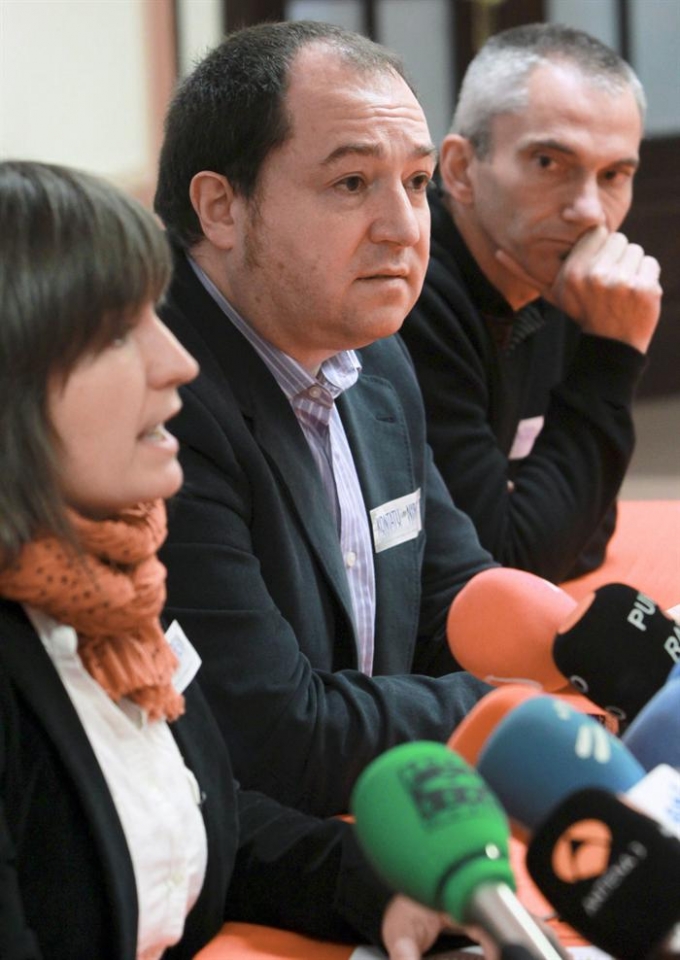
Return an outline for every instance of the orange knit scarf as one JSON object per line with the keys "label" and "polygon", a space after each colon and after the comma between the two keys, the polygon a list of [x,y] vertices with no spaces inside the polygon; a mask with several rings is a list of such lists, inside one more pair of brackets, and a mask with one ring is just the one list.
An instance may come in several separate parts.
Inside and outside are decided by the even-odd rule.
{"label": "orange knit scarf", "polygon": [[184,712],[184,700],[171,683],[178,660],[164,637],[159,618],[165,599],[165,569],[155,555],[166,534],[165,504],[161,500],[135,506],[111,520],[92,521],[70,511],[69,516],[77,535],[79,550],[54,537],[41,538],[26,544],[15,563],[0,572],[0,595],[32,606],[48,614],[60,623],[72,626],[78,635],[78,651],[86,669],[114,701],[127,696],[144,709],[151,720],[162,718],[173,721]]}

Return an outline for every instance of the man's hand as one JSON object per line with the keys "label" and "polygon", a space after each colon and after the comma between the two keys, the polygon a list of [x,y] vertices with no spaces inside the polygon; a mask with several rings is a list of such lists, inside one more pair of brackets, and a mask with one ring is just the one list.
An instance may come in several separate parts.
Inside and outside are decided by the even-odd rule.
{"label": "man's hand", "polygon": [[586,232],[572,248],[552,284],[547,286],[526,273],[520,265],[503,250],[496,251],[497,260],[517,277],[539,291],[542,297],[564,311],[581,326],[584,332],[625,342],[646,354],[659,318],[662,289],[659,283],[660,267],[656,259],[646,255],[639,245],[632,243],[621,233],[609,233],[603,225]]}
{"label": "man's hand", "polygon": [[499,951],[480,930],[463,928],[454,924],[446,914],[435,912],[402,895],[396,895],[388,904],[383,918],[382,931],[383,942],[391,960],[421,960],[422,954],[431,947],[442,932],[458,933],[479,941],[483,945],[485,960],[498,960]]}

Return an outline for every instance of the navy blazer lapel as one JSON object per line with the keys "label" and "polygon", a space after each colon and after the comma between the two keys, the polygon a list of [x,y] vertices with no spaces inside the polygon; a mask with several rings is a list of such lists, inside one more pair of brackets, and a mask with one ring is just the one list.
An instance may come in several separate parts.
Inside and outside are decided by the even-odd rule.
{"label": "navy blazer lapel", "polygon": [[93,829],[106,875],[106,882],[117,943],[112,944],[112,956],[135,956],[137,942],[137,905],[135,879],[125,837],[105,780],[77,714],[41,641],[19,605],[0,601],[0,661],[44,726],[73,782]]}
{"label": "navy blazer lapel", "polygon": [[[336,592],[350,619],[353,620],[352,605],[346,573],[343,563],[338,534],[325,490],[306,440],[286,399],[282,397],[287,409],[283,411],[280,419],[272,416],[273,408],[256,407],[253,419],[253,430],[255,438],[266,456],[282,487],[286,489],[290,503],[307,535],[312,549]],[[285,423],[285,414],[290,413],[293,422]]]}
{"label": "navy blazer lapel", "polygon": [[393,498],[414,492],[415,479],[409,454],[409,438],[400,401],[392,384],[384,378],[362,373],[357,383],[340,398],[338,405],[351,449],[368,511]]}
{"label": "navy blazer lapel", "polygon": [[[311,546],[349,618],[353,620],[351,599],[337,534],[323,485],[306,440],[290,404],[261,358],[226,316],[201,284],[184,257],[177,265],[177,277],[174,294],[183,316],[173,315],[173,324],[186,347],[193,352],[201,367],[201,375],[185,390],[209,396],[210,409],[219,420],[232,415],[226,404],[220,412],[219,394],[231,391],[254,438],[267,458],[304,530]],[[200,316],[200,329],[190,322],[193,316]]]}
{"label": "navy blazer lapel", "polygon": [[[362,372],[357,383],[340,398],[338,405],[353,456],[368,512],[396,498],[414,493],[419,485],[414,473],[408,430],[401,402],[393,384],[385,378]],[[404,635],[416,637],[421,585],[420,560],[423,536],[416,538],[374,555],[376,595],[381,600],[376,610],[375,633],[383,641],[375,647],[373,673],[393,673],[396,666],[391,659],[397,649],[403,653],[403,640],[392,645],[390,639],[396,629],[402,639]],[[395,620],[394,609],[401,610],[400,618]],[[395,584],[399,584],[399,597],[395,596]]]}

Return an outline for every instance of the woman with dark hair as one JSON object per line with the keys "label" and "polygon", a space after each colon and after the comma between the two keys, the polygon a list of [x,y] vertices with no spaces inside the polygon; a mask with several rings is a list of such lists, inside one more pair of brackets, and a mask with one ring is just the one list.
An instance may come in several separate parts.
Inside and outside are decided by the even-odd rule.
{"label": "woman with dark hair", "polygon": [[274,925],[333,940],[383,942],[394,959],[419,957],[442,929],[445,919],[383,889],[363,861],[348,823],[313,819],[235,785],[226,748],[196,683],[197,657],[177,625],[161,630],[165,572],[155,553],[165,535],[165,501],[182,483],[176,442],[164,425],[180,408],[177,388],[194,377],[198,367],[154,313],[171,271],[166,241],[150,214],[105,182],[65,168],[29,162],[0,162],[0,451],[0,956],[6,960],[43,957],[58,960],[190,958],[215,935],[227,917]]}

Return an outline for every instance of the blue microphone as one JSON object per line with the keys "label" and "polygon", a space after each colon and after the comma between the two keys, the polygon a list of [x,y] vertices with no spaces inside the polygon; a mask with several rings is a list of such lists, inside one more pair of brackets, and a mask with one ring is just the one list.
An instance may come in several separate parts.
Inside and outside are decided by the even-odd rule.
{"label": "blue microphone", "polygon": [[588,787],[600,788],[615,793],[625,793],[645,776],[644,768],[625,746],[599,723],[555,697],[541,696],[525,701],[508,713],[487,740],[478,757],[477,768],[503,805],[507,813],[516,823],[533,832],[557,804],[573,791]]}

